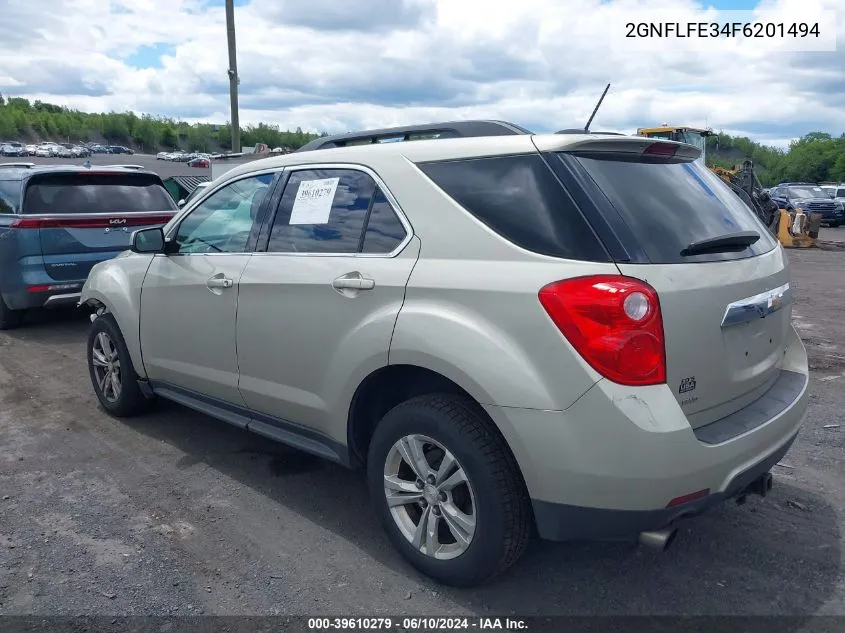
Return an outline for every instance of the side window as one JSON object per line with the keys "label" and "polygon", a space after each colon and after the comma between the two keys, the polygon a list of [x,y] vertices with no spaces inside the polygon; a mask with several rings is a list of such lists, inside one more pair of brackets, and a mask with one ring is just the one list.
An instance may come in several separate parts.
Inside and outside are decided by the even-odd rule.
{"label": "side window", "polygon": [[21,180],[10,180],[6,181],[0,180],[0,214],[14,214],[20,200]]}
{"label": "side window", "polygon": [[365,172],[348,169],[315,169],[294,171],[285,188],[269,238],[267,252],[290,253],[357,253],[368,212],[375,188],[375,181]]}
{"label": "side window", "polygon": [[393,252],[406,237],[406,231],[388,200],[380,188],[377,188],[373,199],[372,205],[365,232],[362,253],[384,254]]}
{"label": "side window", "polygon": [[554,257],[595,261],[605,261],[607,256],[577,207],[569,198],[541,156],[534,154],[422,163],[418,165],[428,178],[468,212],[506,240],[533,252]]}
{"label": "side window", "polygon": [[236,180],[214,193],[200,204],[180,223],[175,240],[179,253],[234,253],[245,252],[259,209],[273,179],[273,174],[264,174]]}

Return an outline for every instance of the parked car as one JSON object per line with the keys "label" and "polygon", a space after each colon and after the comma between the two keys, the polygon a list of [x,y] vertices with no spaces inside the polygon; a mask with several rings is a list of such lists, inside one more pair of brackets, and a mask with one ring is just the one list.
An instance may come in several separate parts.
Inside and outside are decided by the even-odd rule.
{"label": "parked car", "polygon": [[475,137],[331,147],[331,136],[297,153],[240,164],[217,179],[165,226],[135,232],[130,254],[93,267],[80,300],[96,310],[86,348],[93,389],[104,410],[118,417],[145,412],[158,395],[352,468],[364,468],[380,520],[395,547],[417,568],[446,584],[472,585],[504,570],[521,555],[535,526],[540,536],[551,540],[626,538],[667,546],[677,521],[730,498],[769,491],[772,469],[796,439],[808,402],[808,356],[791,322],[791,292],[786,253],[751,210],[715,175],[696,161],[701,152],[691,145],[618,135],[477,135],[494,123],[470,122],[454,126]]}
{"label": "parked car", "polygon": [[772,192],[771,197],[781,208],[791,211],[799,208],[808,213],[817,213],[822,215],[822,222],[832,227],[845,223],[845,214],[840,206],[830,198],[826,192],[818,185],[811,183],[781,183]]}
{"label": "parked car", "polygon": [[90,147],[92,153],[110,153],[110,151],[108,147],[98,144],[96,144]]}
{"label": "parked car", "polygon": [[25,147],[22,143],[18,142],[10,141],[0,147],[0,153],[6,157],[21,157],[27,155]]}
{"label": "parked car", "polygon": [[41,145],[36,148],[35,156],[39,157],[48,158],[52,156],[51,148],[49,146]]}
{"label": "parked car", "polygon": [[90,156],[91,152],[86,147],[77,145],[72,147],[71,151],[74,157],[86,157]]}
{"label": "parked car", "polygon": [[822,185],[822,189],[831,197],[845,216],[845,183],[837,185]]}
{"label": "parked car", "polygon": [[191,167],[202,168],[210,168],[210,162],[209,158],[198,156],[188,161],[188,165]]}
{"label": "parked car", "polygon": [[112,154],[134,154],[134,150],[131,149],[124,146],[108,146],[108,152]]}
{"label": "parked car", "polygon": [[129,246],[131,229],[163,225],[173,216],[177,208],[158,175],[150,172],[115,167],[37,166],[6,166],[0,164],[0,300],[0,330],[18,326],[26,309],[75,303],[90,269],[96,263],[115,256]]}
{"label": "parked car", "polygon": [[30,144],[26,146],[26,155],[29,156],[35,156],[38,148],[38,146],[33,144]]}
{"label": "parked car", "polygon": [[168,152],[158,152],[156,156],[157,161],[158,160],[167,160],[168,154]]}
{"label": "parked car", "polygon": [[61,158],[74,158],[75,155],[72,149],[63,145],[58,147],[57,156]]}

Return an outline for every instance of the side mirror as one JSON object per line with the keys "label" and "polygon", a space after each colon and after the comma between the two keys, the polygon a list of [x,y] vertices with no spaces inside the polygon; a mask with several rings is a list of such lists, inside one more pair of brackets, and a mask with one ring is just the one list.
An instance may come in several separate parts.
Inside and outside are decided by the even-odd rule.
{"label": "side mirror", "polygon": [[184,199],[180,199],[177,204],[178,207],[181,208],[186,204],[186,200],[183,198]]}
{"label": "side mirror", "polygon": [[132,235],[131,250],[137,253],[165,253],[165,240],[163,230],[161,227],[136,230]]}

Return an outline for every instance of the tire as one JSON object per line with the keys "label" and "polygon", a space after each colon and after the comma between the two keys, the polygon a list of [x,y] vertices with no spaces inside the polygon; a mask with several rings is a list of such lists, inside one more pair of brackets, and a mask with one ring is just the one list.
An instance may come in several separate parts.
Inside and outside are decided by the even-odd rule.
{"label": "tire", "polygon": [[[121,332],[112,315],[106,314],[95,319],[90,328],[87,343],[87,357],[89,373],[94,391],[101,405],[106,412],[116,417],[132,417],[148,411],[152,405],[152,400],[145,397],[138,384],[138,378]],[[115,370],[119,389],[115,390],[108,379],[102,380],[104,374],[108,373],[108,368]],[[105,361],[110,363],[107,367],[100,364]],[[95,355],[99,360],[95,366]]]}
{"label": "tire", "polygon": [[[532,533],[533,519],[527,491],[515,460],[504,441],[474,404],[462,397],[444,394],[432,394],[414,398],[398,405],[385,415],[374,432],[368,453],[367,476],[371,496],[381,522],[391,541],[406,560],[423,573],[446,585],[469,586],[482,583],[503,572],[518,560],[527,546]],[[420,489],[420,479],[412,468],[400,449],[402,441],[407,457],[412,445],[427,447],[422,467],[430,469],[429,475],[442,479],[430,481]],[[425,534],[414,528],[430,519],[437,525],[437,555],[425,552]],[[407,502],[389,507],[385,482],[388,475],[394,483],[390,494]],[[467,481],[449,489],[449,483],[458,480],[461,470]],[[456,463],[439,474],[447,455]],[[411,540],[416,535],[424,540],[418,547]],[[462,534],[464,543],[459,543],[455,530]]]}
{"label": "tire", "polygon": [[8,330],[17,328],[21,324],[25,311],[10,309],[0,295],[0,330]]}

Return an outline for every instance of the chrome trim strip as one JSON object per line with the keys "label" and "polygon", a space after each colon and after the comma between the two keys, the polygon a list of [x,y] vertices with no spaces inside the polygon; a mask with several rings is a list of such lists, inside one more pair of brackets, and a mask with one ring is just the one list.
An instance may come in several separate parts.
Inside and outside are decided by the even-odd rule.
{"label": "chrome trim strip", "polygon": [[721,324],[722,328],[752,321],[760,318],[764,318],[778,311],[793,302],[793,295],[789,282],[776,288],[753,296],[730,303],[726,308]]}
{"label": "chrome trim strip", "polygon": [[81,292],[76,293],[60,294],[49,296],[42,307],[46,308],[56,305],[64,305],[72,303],[77,303],[81,297]]}
{"label": "chrome trim strip", "polygon": [[255,255],[281,257],[346,257],[369,258],[394,258],[405,249],[414,237],[413,227],[395,198],[379,175],[369,167],[356,163],[306,163],[290,166],[257,169],[252,172],[241,174],[227,180],[213,181],[215,187],[207,186],[207,190],[185,207],[170,221],[170,227],[166,234],[166,239],[173,239],[177,227],[186,216],[204,200],[231,183],[259,175],[270,173],[326,169],[342,169],[360,171],[370,176],[384,193],[386,198],[402,224],[406,234],[405,238],[391,253],[288,253],[251,251],[246,253],[174,253],[166,256],[227,255]]}

